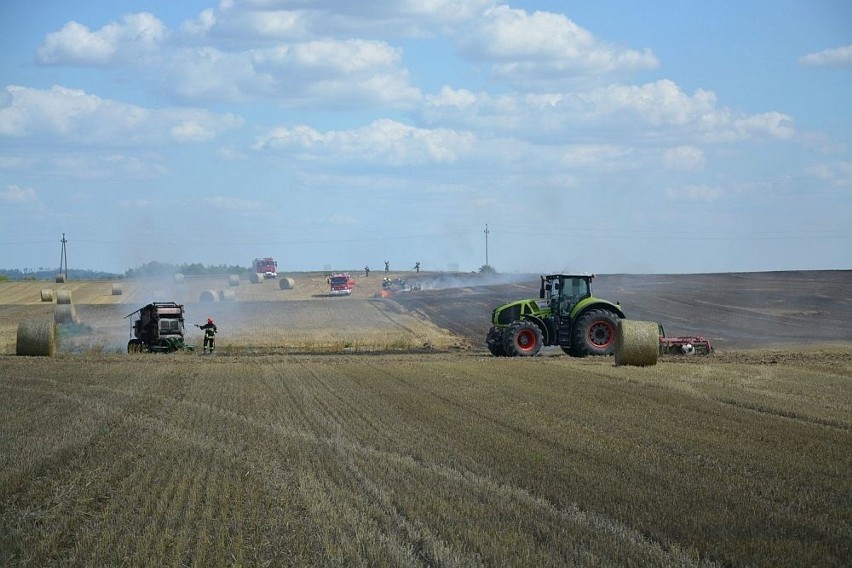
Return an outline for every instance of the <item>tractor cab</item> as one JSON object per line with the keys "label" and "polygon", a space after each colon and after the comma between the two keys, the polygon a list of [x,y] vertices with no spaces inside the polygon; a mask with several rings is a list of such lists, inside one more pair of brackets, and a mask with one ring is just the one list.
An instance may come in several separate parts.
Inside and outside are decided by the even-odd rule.
{"label": "tractor cab", "polygon": [[541,277],[540,298],[546,300],[551,310],[551,316],[568,317],[578,302],[591,296],[591,288],[590,283],[594,276],[590,275],[550,275]]}

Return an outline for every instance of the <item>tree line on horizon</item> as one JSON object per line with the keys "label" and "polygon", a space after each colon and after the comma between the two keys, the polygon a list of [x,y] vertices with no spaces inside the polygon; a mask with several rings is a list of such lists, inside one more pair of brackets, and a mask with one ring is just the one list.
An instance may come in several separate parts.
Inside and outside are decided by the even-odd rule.
{"label": "tree line on horizon", "polygon": [[[126,270],[124,274],[86,269],[68,268],[68,280],[111,280],[125,278],[168,276],[178,273],[189,275],[248,274],[249,268],[240,266],[223,264],[206,266],[200,263],[187,263],[177,264],[153,261],[142,264],[138,267]],[[0,268],[0,281],[52,281],[60,271],[55,268],[41,268],[7,269]]]}

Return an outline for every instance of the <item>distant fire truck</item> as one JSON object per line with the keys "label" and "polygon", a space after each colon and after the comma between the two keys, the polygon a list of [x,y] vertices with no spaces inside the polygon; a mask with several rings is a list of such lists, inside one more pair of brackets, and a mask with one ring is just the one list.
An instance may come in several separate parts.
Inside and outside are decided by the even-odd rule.
{"label": "distant fire truck", "polygon": [[278,274],[277,269],[277,261],[270,257],[264,258],[255,258],[252,264],[252,272],[258,274],[262,274],[264,278],[271,279],[277,278]]}
{"label": "distant fire truck", "polygon": [[330,276],[328,280],[330,285],[330,293],[333,295],[350,295],[356,284],[353,278],[347,273],[338,273]]}

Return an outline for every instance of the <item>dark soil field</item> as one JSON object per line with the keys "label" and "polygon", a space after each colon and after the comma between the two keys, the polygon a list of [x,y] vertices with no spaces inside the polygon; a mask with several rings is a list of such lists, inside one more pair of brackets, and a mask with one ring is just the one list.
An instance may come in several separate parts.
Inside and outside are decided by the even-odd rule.
{"label": "dark soil field", "polygon": [[[0,565],[41,566],[193,565],[201,566],[848,566],[852,547],[852,271],[669,276],[602,275],[594,281],[596,296],[619,301],[629,318],[662,322],[669,334],[706,334],[718,350],[708,357],[667,356],[651,367],[616,366],[611,358],[570,358],[557,349],[535,358],[492,358],[483,344],[492,309],[505,301],[538,296],[538,276],[501,276],[498,282],[473,275],[395,274],[422,288],[378,300],[381,278],[362,279],[351,297],[328,297],[323,274],[294,274],[295,289],[281,291],[275,282],[237,285],[235,302],[199,302],[201,291],[226,287],[228,279],[188,279],[182,283],[124,281],[122,295],[111,295],[109,282],[0,283]],[[162,294],[185,305],[188,324],[213,316],[220,325],[219,353],[125,354],[130,327],[126,315]],[[80,323],[60,326],[59,352],[53,357],[15,357],[16,323],[32,316],[52,318],[55,305],[38,298],[40,289],[71,289]],[[188,341],[201,342],[197,328],[188,328]]]}
{"label": "dark soil field", "polygon": [[[628,318],[662,322],[668,335],[706,335],[717,349],[741,349],[772,346],[790,346],[852,341],[852,271],[807,271],[793,272],[681,275],[601,275],[592,282],[596,296],[620,303]],[[505,302],[538,295],[538,277],[520,278],[516,283],[491,286],[477,286],[474,278],[467,279],[470,285],[398,295],[394,299],[408,309],[420,311],[432,321],[468,339],[471,344],[484,349],[484,335],[490,324],[491,309]],[[422,279],[432,286],[441,286],[439,277],[433,281]]]}

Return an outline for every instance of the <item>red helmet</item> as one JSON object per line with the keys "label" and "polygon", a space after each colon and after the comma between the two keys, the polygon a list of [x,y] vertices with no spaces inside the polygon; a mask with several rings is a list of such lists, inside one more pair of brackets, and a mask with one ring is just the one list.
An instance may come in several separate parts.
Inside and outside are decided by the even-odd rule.
{"label": "red helmet", "polygon": [[208,324],[212,324],[213,323],[213,319],[208,317],[207,322]]}

